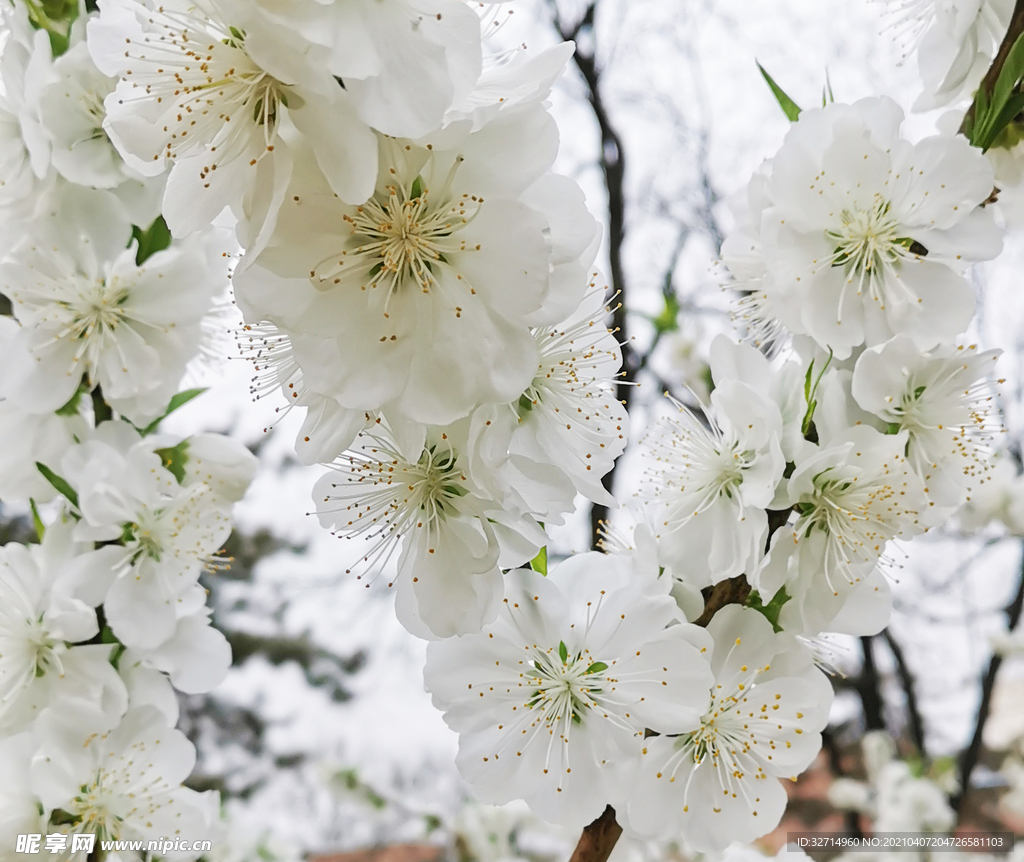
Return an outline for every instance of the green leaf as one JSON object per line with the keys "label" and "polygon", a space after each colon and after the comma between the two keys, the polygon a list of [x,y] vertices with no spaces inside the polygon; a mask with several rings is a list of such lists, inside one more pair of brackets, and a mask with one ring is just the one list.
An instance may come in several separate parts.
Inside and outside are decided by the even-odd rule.
{"label": "green leaf", "polygon": [[1010,51],[990,94],[982,86],[976,94],[974,103],[964,121],[964,131],[971,144],[986,152],[1024,107],[1024,95],[1019,91],[1024,80],[1024,35],[1018,37]]}
{"label": "green leaf", "polygon": [[189,459],[188,448],[190,443],[187,439],[174,446],[153,450],[160,457],[163,465],[175,478],[179,484],[183,483],[185,475],[185,467]]}
{"label": "green leaf", "polygon": [[162,216],[158,216],[148,229],[143,230],[137,226],[133,226],[132,236],[138,243],[136,258],[136,263],[140,266],[151,256],[166,249],[171,245],[172,237],[168,227]]}
{"label": "green leaf", "polygon": [[141,430],[142,436],[147,436],[155,432],[158,428],[161,422],[178,409],[200,395],[208,391],[208,387],[191,389],[181,392],[172,397],[163,415]]}
{"label": "green leaf", "polygon": [[783,91],[761,64],[758,61],[757,66],[776,99],[783,112],[791,122],[795,122],[798,118],[801,112],[801,108]]}
{"label": "green leaf", "polygon": [[662,334],[676,330],[678,327],[678,314],[680,310],[680,303],[674,291],[664,293],[664,307],[661,313],[657,317],[650,319],[658,334]]}
{"label": "green leaf", "polygon": [[778,621],[781,609],[790,598],[783,585],[767,605],[763,604],[758,591],[752,590],[747,599],[747,606],[765,616],[772,625],[776,633],[783,631]]}
{"label": "green leaf", "polygon": [[588,667],[584,673],[586,674],[597,673],[605,670],[609,667],[606,663],[602,662],[595,662]]}
{"label": "green leaf", "polygon": [[535,557],[530,562],[530,566],[532,570],[541,574],[547,577],[547,546],[543,546]]}
{"label": "green leaf", "polygon": [[813,418],[818,403],[815,397],[817,389],[833,358],[833,353],[830,348],[829,354],[817,378],[812,380],[814,361],[810,363],[804,380],[804,392],[807,409],[803,418],[801,427],[803,436],[807,437],[813,425]]}
{"label": "green leaf", "polygon": [[40,462],[36,462],[37,468],[47,481],[61,494],[70,501],[75,508],[79,507],[78,495],[66,480],[56,474],[48,467]]}
{"label": "green leaf", "polygon": [[563,664],[567,664],[568,658],[568,651],[564,641],[560,641],[559,648],[559,655]]}
{"label": "green leaf", "polygon": [[42,542],[45,532],[45,525],[40,516],[38,510],[37,505],[34,499],[30,498],[29,502],[32,516],[33,525],[39,542]]}

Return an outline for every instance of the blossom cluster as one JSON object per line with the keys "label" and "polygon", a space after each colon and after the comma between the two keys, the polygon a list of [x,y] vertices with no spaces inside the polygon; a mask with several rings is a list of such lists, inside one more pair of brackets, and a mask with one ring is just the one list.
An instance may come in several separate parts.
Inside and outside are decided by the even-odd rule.
{"label": "blossom cluster", "polygon": [[5,13],[0,175],[0,283],[14,315],[0,322],[6,365],[0,427],[17,440],[0,460],[0,493],[49,507],[38,547],[5,546],[1,710],[4,828],[150,838],[202,831],[217,801],[182,788],[195,752],[174,725],[174,691],[205,692],[223,676],[231,654],[210,621],[199,573],[220,566],[231,513],[253,473],[253,456],[221,436],[168,437],[158,421],[194,392],[178,393],[187,365],[205,346],[204,322],[230,277],[256,396],[277,393],[303,417],[295,448],[300,461],[329,467],[312,491],[319,521],[354,548],[350,572],[393,585],[398,619],[428,641],[425,685],[460,741],[458,767],[478,798],[497,805],[521,798],[542,818],[581,829],[611,807],[626,833],[713,852],[771,831],[787,804],[780,779],[795,778],[817,755],[833,696],[815,640],[824,632],[877,633],[889,620],[888,548],[945,521],[987,481],[994,433],[989,376],[996,355],[964,340],[975,310],[967,269],[1000,253],[1002,236],[987,206],[995,182],[989,160],[962,137],[903,138],[901,109],[885,97],[802,112],[777,154],[755,173],[723,251],[748,344],[720,334],[711,345],[709,398],[660,418],[642,445],[648,461],[633,537],[547,567],[547,526],[562,524],[582,498],[613,506],[605,478],[626,445],[628,416],[615,394],[623,358],[606,291],[593,269],[601,237],[579,186],[552,169],[560,140],[547,97],[574,47],[488,56],[495,6],[457,0],[100,0],[96,13],[75,8],[66,33],[48,31],[20,5]]}
{"label": "blossom cluster", "polygon": [[[0,318],[0,351],[5,371],[0,386],[0,496],[5,506],[31,516],[37,540],[0,546],[0,857],[22,859],[17,836],[42,836],[52,858],[82,862],[101,853],[101,841],[161,840],[186,847],[211,835],[220,818],[218,797],[184,787],[196,759],[195,746],[177,729],[179,693],[206,693],[224,678],[232,658],[227,638],[213,627],[201,574],[228,565],[223,549],[231,529],[231,512],[255,473],[256,459],[244,446],[220,434],[180,436],[160,432],[161,419],[202,391],[181,389],[193,362],[210,348],[210,324],[229,286],[228,244],[215,228],[172,241],[160,214],[164,182],[148,178],[125,161],[105,131],[104,101],[116,84],[95,66],[88,31],[99,17],[84,15],[70,25],[64,44],[38,25],[32,6],[6,4],[2,11],[0,209],[0,288],[7,310]],[[167,859],[194,859],[199,854],[166,852]]]}

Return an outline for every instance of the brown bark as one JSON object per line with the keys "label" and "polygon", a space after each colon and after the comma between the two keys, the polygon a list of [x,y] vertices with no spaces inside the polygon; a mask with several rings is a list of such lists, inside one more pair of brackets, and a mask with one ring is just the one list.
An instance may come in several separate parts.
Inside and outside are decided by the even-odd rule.
{"label": "brown bark", "polygon": [[606,862],[622,833],[622,829],[616,821],[614,808],[607,806],[603,814],[584,829],[583,833],[571,857],[570,862]]}
{"label": "brown bark", "polygon": [[714,615],[722,608],[729,604],[744,604],[752,590],[743,574],[734,578],[722,581],[705,591],[705,605],[703,613],[694,621],[695,625],[706,627]]}

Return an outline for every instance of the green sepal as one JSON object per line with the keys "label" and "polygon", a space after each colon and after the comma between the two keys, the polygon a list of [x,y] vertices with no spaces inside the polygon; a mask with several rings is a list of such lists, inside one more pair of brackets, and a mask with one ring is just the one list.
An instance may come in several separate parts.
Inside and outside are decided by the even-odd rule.
{"label": "green sepal", "polygon": [[409,195],[410,200],[414,200],[422,196],[424,187],[423,178],[419,174],[414,180],[410,188]]}
{"label": "green sepal", "polygon": [[568,651],[564,641],[560,641],[559,646],[559,655],[561,660],[563,664],[567,664],[568,660]]}
{"label": "green sepal", "polygon": [[170,247],[172,240],[172,235],[162,215],[158,216],[156,220],[145,230],[137,226],[133,226],[132,237],[138,244],[136,255],[136,264],[140,266],[151,256]]}
{"label": "green sepal", "polygon": [[607,670],[608,666],[605,662],[595,662],[588,667],[584,673],[586,674],[597,673],[602,671]]}
{"label": "green sepal", "polygon": [[28,20],[33,27],[47,32],[51,47],[52,56],[56,58],[64,54],[70,46],[70,33],[73,22],[78,18],[79,12],[78,0],[24,0],[28,13]]}
{"label": "green sepal", "polygon": [[547,546],[543,546],[538,553],[530,562],[530,568],[534,571],[546,577],[548,569]]}
{"label": "green sepal", "polygon": [[100,634],[100,643],[113,646],[109,660],[112,666],[117,669],[121,658],[126,650],[126,648],[113,633],[109,626],[104,626]]}
{"label": "green sepal", "polygon": [[801,113],[801,109],[775,81],[758,61],[757,65],[760,72],[771,90],[784,114],[791,122],[795,122]]}
{"label": "green sepal", "polygon": [[55,473],[48,467],[40,462],[36,462],[37,468],[47,481],[61,494],[70,501],[76,509],[80,506],[77,493],[70,485],[67,481]]}
{"label": "green sepal", "polygon": [[804,394],[807,407],[801,426],[802,434],[806,439],[810,439],[808,435],[813,427],[813,418],[818,403],[815,397],[818,387],[833,358],[833,353],[830,348],[828,357],[816,379],[813,379],[814,360],[811,362],[805,375],[804,388]]}
{"label": "green sepal", "polygon": [[[49,819],[49,824],[53,826],[66,825],[77,825],[81,820],[80,816],[71,813],[62,809],[53,809]],[[82,789],[83,794],[89,790],[87,786]]]}
{"label": "green sepal", "polygon": [[761,613],[772,625],[776,633],[782,632],[782,628],[779,624],[779,617],[783,606],[791,598],[786,591],[784,585],[776,593],[767,605],[763,604],[760,596],[757,590],[751,590],[746,603],[748,607]]}
{"label": "green sepal", "polygon": [[39,542],[42,542],[45,534],[45,525],[40,516],[35,500],[30,498],[29,502],[32,516],[33,525]]}

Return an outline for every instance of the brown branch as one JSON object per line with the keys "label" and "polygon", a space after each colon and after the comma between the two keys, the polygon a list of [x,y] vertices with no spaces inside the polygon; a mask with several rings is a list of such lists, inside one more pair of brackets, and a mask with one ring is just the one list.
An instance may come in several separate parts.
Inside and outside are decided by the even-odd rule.
{"label": "brown branch", "polygon": [[[1001,72],[1013,47],[1017,40],[1024,32],[1024,0],[1017,0],[1008,30],[993,61],[981,82],[978,90],[983,90],[986,94],[991,95]],[[965,116],[959,131],[962,135],[974,113],[974,103],[972,103]]]}
{"label": "brown branch", "polygon": [[[596,47],[587,52],[577,46],[573,60],[585,83],[587,99],[599,127],[601,142],[599,164],[603,174],[607,193],[609,275],[611,287],[618,297],[612,312],[611,326],[622,346],[623,371],[615,395],[628,411],[636,372],[637,360],[629,340],[627,321],[627,286],[622,252],[626,234],[625,219],[625,183],[626,157],[623,142],[611,118],[601,90],[601,70],[596,59]],[[592,33],[598,0],[590,0],[577,23],[568,27],[562,20],[556,0],[549,0],[555,28],[564,41],[576,40],[586,31]],[[594,504],[591,509],[592,547],[599,548],[599,529],[609,516],[605,505]],[[608,491],[612,491],[616,468],[614,464],[601,482]]]}
{"label": "brown branch", "polygon": [[896,661],[897,675],[903,688],[906,700],[908,719],[908,728],[913,742],[921,758],[927,758],[925,730],[924,724],[917,700],[914,676],[910,670],[901,646],[892,635],[891,630],[887,628],[881,633]]}
{"label": "brown branch", "polygon": [[695,625],[706,627],[716,612],[729,604],[744,604],[752,590],[744,575],[721,581],[704,591],[705,606],[701,615],[694,621]]}
{"label": "brown branch", "polygon": [[[990,713],[992,697],[998,672],[1004,658],[996,652],[991,658],[988,669],[983,679],[981,695],[972,739],[960,759],[959,790],[952,800],[953,805],[959,817],[963,816],[964,808],[973,771],[977,764],[982,750],[984,729]],[[1018,588],[1015,597],[1006,609],[1008,630],[1013,631],[1020,621],[1024,604],[1024,544],[1022,544],[1022,557]]]}
{"label": "brown branch", "polygon": [[622,833],[622,829],[616,821],[614,809],[608,805],[602,815],[585,828],[581,837],[571,857],[569,862],[606,862]]}
{"label": "brown branch", "polygon": [[860,638],[863,654],[863,666],[855,686],[862,703],[865,719],[866,730],[885,730],[883,702],[880,692],[880,678],[874,656],[873,647],[873,636],[863,636]]}

